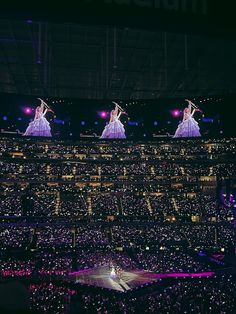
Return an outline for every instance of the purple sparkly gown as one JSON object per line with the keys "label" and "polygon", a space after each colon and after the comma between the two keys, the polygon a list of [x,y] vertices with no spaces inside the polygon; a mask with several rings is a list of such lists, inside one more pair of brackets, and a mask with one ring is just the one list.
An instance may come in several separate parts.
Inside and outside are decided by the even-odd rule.
{"label": "purple sparkly gown", "polygon": [[179,124],[174,136],[173,136],[174,138],[185,137],[199,137],[201,136],[199,126],[197,122],[193,117],[192,114],[188,114],[184,120]]}
{"label": "purple sparkly gown", "polygon": [[[125,130],[123,125],[117,116],[113,116],[113,121],[108,124],[103,131],[101,137],[99,138],[103,139],[108,138],[112,139],[119,138],[126,138],[125,134]],[[112,117],[112,114],[111,115]]]}
{"label": "purple sparkly gown", "polygon": [[39,113],[37,118],[36,118],[31,122],[30,122],[28,127],[23,135],[26,136],[40,136],[51,137],[51,130],[50,125],[46,118],[45,117],[46,111],[43,113]]}

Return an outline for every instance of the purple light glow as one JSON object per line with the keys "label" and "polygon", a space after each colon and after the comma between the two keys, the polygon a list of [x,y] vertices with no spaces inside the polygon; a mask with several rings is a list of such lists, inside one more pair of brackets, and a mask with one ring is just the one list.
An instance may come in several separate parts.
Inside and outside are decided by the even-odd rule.
{"label": "purple light glow", "polygon": [[108,113],[105,111],[101,111],[97,114],[99,114],[100,118],[105,119],[107,118]]}
{"label": "purple light glow", "polygon": [[204,272],[200,273],[175,273],[159,274],[153,274],[150,276],[159,278],[176,277],[203,277],[212,276],[216,273],[212,272]]}
{"label": "purple light glow", "polygon": [[181,115],[181,111],[179,109],[175,109],[171,111],[172,116],[177,118],[178,117]]}
{"label": "purple light glow", "polygon": [[71,272],[67,274],[69,275],[78,275],[82,273],[86,273],[91,271],[93,269],[84,269],[86,270],[80,270],[75,272]]}
{"label": "purple light glow", "polygon": [[23,107],[23,110],[24,114],[30,115],[31,113],[32,115],[32,108],[28,107]]}

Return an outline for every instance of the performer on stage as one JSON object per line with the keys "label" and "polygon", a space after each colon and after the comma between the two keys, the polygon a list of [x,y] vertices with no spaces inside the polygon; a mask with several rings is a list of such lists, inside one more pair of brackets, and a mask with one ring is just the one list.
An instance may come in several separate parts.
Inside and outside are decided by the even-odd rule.
{"label": "performer on stage", "polygon": [[108,125],[106,125],[105,129],[104,129],[100,138],[104,139],[105,138],[115,139],[116,138],[126,138],[125,133],[124,125],[122,124],[120,120],[120,116],[123,114],[126,114],[122,109],[117,103],[113,102],[115,105],[115,109],[112,110],[110,114],[110,120]]}
{"label": "performer on stage", "polygon": [[51,130],[50,125],[45,116],[48,111],[53,112],[48,106],[42,99],[39,99],[41,102],[40,106],[37,107],[35,112],[35,116],[33,121],[29,123],[29,125],[23,135],[26,136],[40,136],[51,137]]}
{"label": "performer on stage", "polygon": [[117,278],[117,275],[116,270],[114,266],[113,265],[110,273],[110,277],[113,279]]}
{"label": "performer on stage", "polygon": [[179,124],[174,136],[173,135],[174,138],[185,137],[200,137],[201,135],[199,130],[199,126],[197,122],[193,117],[194,113],[197,111],[201,111],[201,110],[197,108],[195,104],[193,104],[190,100],[186,100],[188,103],[189,104],[187,108],[184,109],[184,112],[183,121]]}

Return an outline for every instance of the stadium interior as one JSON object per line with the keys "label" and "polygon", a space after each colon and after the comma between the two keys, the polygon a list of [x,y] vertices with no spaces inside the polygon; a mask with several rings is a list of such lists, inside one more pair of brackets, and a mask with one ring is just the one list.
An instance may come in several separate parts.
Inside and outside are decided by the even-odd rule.
{"label": "stadium interior", "polygon": [[[0,15],[0,254],[0,313],[28,314],[123,313],[235,314],[236,308],[236,137],[234,104],[236,92],[235,67],[236,31],[229,22],[222,26],[221,21],[212,18],[213,13],[220,14],[219,6],[214,10],[211,1],[191,1],[191,7],[183,7],[184,1],[155,1],[155,7],[148,6],[152,1],[91,1],[78,2],[78,10],[68,4],[34,8],[23,1],[13,9],[4,3]],[[175,136],[186,117],[186,99],[191,99],[194,110],[194,124],[201,131],[199,136]],[[46,109],[42,117],[51,135],[27,133],[38,118],[41,98],[41,108]],[[125,137],[101,138],[116,118],[125,131]],[[113,119],[114,101],[119,104],[121,116]],[[95,14],[99,6],[110,14]],[[160,20],[152,20],[156,13]],[[132,8],[133,18],[128,19]],[[221,14],[226,14],[226,6]],[[177,2],[182,4],[180,11]]]}

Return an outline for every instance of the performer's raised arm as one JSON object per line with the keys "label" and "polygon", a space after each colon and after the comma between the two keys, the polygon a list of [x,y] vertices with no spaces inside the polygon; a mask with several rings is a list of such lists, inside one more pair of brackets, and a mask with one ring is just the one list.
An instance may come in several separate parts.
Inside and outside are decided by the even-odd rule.
{"label": "performer's raised arm", "polygon": [[[40,107],[41,111],[43,114],[44,116],[47,112],[51,112],[54,113],[54,112],[47,104],[47,103],[40,98],[38,98],[41,102]],[[45,112],[44,110],[45,108]]]}
{"label": "performer's raised arm", "polygon": [[190,102],[191,108],[193,108],[193,111],[191,112],[191,116],[193,116],[196,110],[196,106],[191,100]]}
{"label": "performer's raised arm", "polygon": [[188,103],[188,108],[190,111],[191,113],[192,106],[192,102],[190,100],[186,99],[185,99]]}
{"label": "performer's raised arm", "polygon": [[120,111],[117,117],[119,119],[122,113],[122,111]]}
{"label": "performer's raised arm", "polygon": [[[43,114],[44,115],[48,112],[52,112],[54,115],[54,111],[44,102],[44,107],[46,108]],[[46,105],[46,106],[45,107],[45,105]]]}
{"label": "performer's raised arm", "polygon": [[198,112],[196,111],[201,112],[203,111],[199,109],[194,103],[190,101],[191,107],[192,105],[193,110],[191,114],[191,116],[193,116],[195,112]]}
{"label": "performer's raised arm", "polygon": [[196,111],[196,109],[195,107],[191,113],[191,116],[193,116]]}
{"label": "performer's raised arm", "polygon": [[129,116],[128,115],[126,112],[122,111],[120,111],[118,115],[118,120],[122,114]]}

